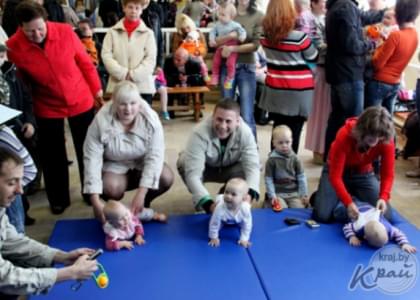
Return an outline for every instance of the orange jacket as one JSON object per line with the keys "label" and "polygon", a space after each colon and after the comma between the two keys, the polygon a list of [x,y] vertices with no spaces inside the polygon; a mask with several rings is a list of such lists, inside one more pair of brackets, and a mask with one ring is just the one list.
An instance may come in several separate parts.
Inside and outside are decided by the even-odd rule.
{"label": "orange jacket", "polygon": [[191,41],[187,41],[185,40],[181,43],[180,47],[181,47],[187,50],[190,55],[195,56],[203,56],[206,50],[205,45],[200,41],[195,42]]}

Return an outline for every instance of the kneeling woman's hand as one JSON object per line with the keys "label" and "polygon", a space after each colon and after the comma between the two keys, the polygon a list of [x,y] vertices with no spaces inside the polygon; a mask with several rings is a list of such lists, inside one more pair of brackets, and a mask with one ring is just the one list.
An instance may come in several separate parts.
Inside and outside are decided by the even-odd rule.
{"label": "kneeling woman's hand", "polygon": [[385,200],[381,199],[380,199],[377,201],[376,208],[380,210],[382,214],[386,214],[385,213],[387,209],[387,204]]}

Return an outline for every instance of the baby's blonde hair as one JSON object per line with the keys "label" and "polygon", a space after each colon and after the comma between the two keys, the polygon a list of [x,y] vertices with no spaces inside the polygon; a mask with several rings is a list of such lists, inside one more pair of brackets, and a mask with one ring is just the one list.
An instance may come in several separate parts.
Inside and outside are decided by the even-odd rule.
{"label": "baby's blonde hair", "polygon": [[290,128],[286,125],[280,125],[275,127],[272,133],[272,138],[273,140],[281,136],[287,135],[290,137],[292,137],[292,132]]}
{"label": "baby's blonde hair", "polygon": [[233,178],[229,179],[227,183],[226,184],[226,185],[230,184],[229,185],[239,186],[241,190],[244,194],[245,196],[248,192],[249,188],[248,184],[245,179],[238,177]]}
{"label": "baby's blonde hair", "polygon": [[388,236],[387,231],[384,225],[378,221],[374,220],[367,222],[364,228],[365,237],[364,235],[364,237],[370,246],[378,248],[382,247],[386,244],[388,243]]}
{"label": "baby's blonde hair", "polygon": [[124,205],[118,201],[113,200],[109,200],[104,206],[103,209],[103,213],[106,220],[109,220],[114,219],[119,216],[120,210],[123,209],[123,210],[127,208]]}
{"label": "baby's blonde hair", "polygon": [[232,3],[228,2],[219,6],[219,11],[223,10],[224,11],[231,16],[232,20],[233,19],[236,17],[237,12],[236,8]]}

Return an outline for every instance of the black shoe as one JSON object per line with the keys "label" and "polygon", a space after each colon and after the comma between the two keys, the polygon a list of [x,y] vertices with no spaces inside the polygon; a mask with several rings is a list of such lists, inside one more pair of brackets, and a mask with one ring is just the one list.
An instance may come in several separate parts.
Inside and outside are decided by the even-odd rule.
{"label": "black shoe", "polygon": [[36,220],[28,215],[26,213],[25,218],[25,226],[30,226],[34,224]]}
{"label": "black shoe", "polygon": [[69,205],[69,204],[65,205],[54,205],[50,207],[52,213],[56,215],[62,214],[66,209]]}

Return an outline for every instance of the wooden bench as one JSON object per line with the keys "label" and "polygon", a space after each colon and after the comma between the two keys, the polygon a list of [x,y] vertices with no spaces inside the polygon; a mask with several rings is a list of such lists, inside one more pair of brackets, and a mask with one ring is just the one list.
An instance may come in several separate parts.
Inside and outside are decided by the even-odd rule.
{"label": "wooden bench", "polygon": [[[202,93],[207,93],[211,90],[206,86],[198,86],[196,87],[168,87],[167,89],[168,95],[183,94],[187,95],[188,101],[186,105],[174,105],[168,106],[168,111],[183,111],[188,110],[192,108],[194,111],[194,119],[197,123],[199,120],[202,107],[200,95]],[[192,98],[192,104],[190,98]]]}

